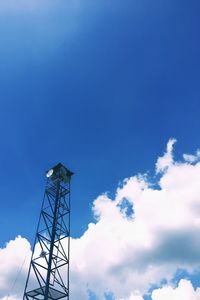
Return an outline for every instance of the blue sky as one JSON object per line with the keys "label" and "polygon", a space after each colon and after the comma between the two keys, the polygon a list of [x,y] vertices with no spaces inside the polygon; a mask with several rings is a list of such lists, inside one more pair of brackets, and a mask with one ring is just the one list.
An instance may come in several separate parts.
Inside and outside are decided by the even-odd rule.
{"label": "blue sky", "polygon": [[174,137],[179,141],[176,147],[176,155],[178,160],[183,152],[193,152],[199,147],[200,109],[199,72],[200,68],[199,11],[199,1],[173,0],[154,1],[140,0],[133,1],[107,0],[96,1],[88,0],[83,2],[75,1],[30,1],[30,3],[3,0],[0,9],[0,112],[1,154],[0,158],[1,174],[0,192],[1,196],[0,225],[1,229],[0,242],[2,248],[6,242],[20,234],[32,243],[45,184],[45,171],[60,161],[75,173],[72,186],[72,237],[80,237],[93,219],[91,208],[93,200],[102,193],[107,192],[112,198],[119,182],[126,178],[146,171],[153,174],[157,157],[162,154],[169,138]]}

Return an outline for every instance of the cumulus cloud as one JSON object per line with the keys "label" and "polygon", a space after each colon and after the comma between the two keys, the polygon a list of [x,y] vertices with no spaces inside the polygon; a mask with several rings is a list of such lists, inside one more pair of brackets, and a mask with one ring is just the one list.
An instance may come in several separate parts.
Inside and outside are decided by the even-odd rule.
{"label": "cumulus cloud", "polygon": [[[86,284],[102,298],[103,291],[111,290],[118,297],[129,297],[134,286],[143,295],[153,283],[159,282],[164,278],[170,280],[179,266],[191,271],[199,262],[200,256],[198,252],[200,241],[198,237],[200,222],[199,216],[200,194],[199,182],[200,174],[200,164],[192,165],[184,163],[175,163],[173,159],[173,146],[176,140],[170,139],[167,146],[167,150],[163,157],[159,158],[156,164],[158,172],[163,171],[159,183],[160,189],[153,188],[148,182],[147,177],[135,176],[125,180],[123,186],[117,189],[116,196],[114,200],[105,195],[98,197],[94,202],[93,210],[98,222],[90,225],[84,235],[76,241],[76,254],[73,258],[73,264],[80,268],[79,274],[88,274],[83,276]],[[119,205],[125,198],[134,206],[134,218],[131,220],[124,217],[120,210]],[[106,281],[102,280],[102,273]]]}
{"label": "cumulus cloud", "polygon": [[199,149],[197,150],[195,155],[187,154],[183,154],[183,157],[186,162],[193,163],[197,162],[200,158],[200,151]]}
{"label": "cumulus cloud", "polygon": [[167,148],[166,152],[163,156],[158,158],[156,165],[156,172],[159,173],[166,171],[166,169],[172,165],[173,163],[173,147],[176,142],[176,139],[170,139],[167,144]]}
{"label": "cumulus cloud", "polygon": [[14,240],[9,241],[4,248],[0,248],[0,300],[18,300],[18,296],[20,297],[22,289],[25,283],[27,273],[30,259],[31,255],[31,250],[29,242],[23,237],[19,236]]}
{"label": "cumulus cloud", "polygon": [[115,299],[118,300],[144,300],[144,298],[137,292],[135,292],[131,294],[130,297],[129,297],[125,299],[120,298],[122,299]]}
{"label": "cumulus cloud", "polygon": [[[70,287],[72,300],[82,299],[87,300],[89,291],[97,295],[98,299],[105,299],[105,293],[112,293],[117,300],[142,300],[145,293],[155,284],[162,285],[163,279],[170,284],[178,268],[186,269],[190,274],[199,266],[200,256],[199,252],[200,244],[199,232],[200,228],[200,187],[199,183],[200,173],[200,162],[175,162],[173,156],[173,146],[176,139],[170,139],[167,145],[167,150],[164,156],[158,158],[155,170],[161,174],[156,186],[152,186],[151,181],[146,175],[140,175],[125,179],[122,185],[117,188],[115,198],[111,200],[106,193],[98,197],[93,203],[93,212],[97,222],[88,224],[88,228],[80,238],[71,239]],[[152,300],[178,299],[197,300],[199,296],[199,290],[194,290],[189,282],[181,281],[177,288],[164,287],[153,291]],[[8,281],[13,271],[12,266],[13,258],[10,263],[11,268],[7,271],[5,265],[0,270],[0,297],[4,297],[8,289]],[[21,238],[17,238],[12,244],[12,249],[16,248],[14,243],[23,242],[24,248],[29,248],[29,243]],[[184,299],[180,293],[184,289],[195,295]],[[10,257],[9,244],[3,251]],[[20,297],[20,291],[16,289],[12,292]],[[23,270],[24,278],[27,271],[27,266]],[[8,271],[7,277],[3,276]],[[0,263],[2,253],[0,251]]]}
{"label": "cumulus cloud", "polygon": [[200,289],[198,288],[195,290],[192,285],[190,281],[182,279],[183,280],[180,280],[178,287],[174,288],[170,286],[163,287],[152,292],[152,300],[181,300],[200,300]]}

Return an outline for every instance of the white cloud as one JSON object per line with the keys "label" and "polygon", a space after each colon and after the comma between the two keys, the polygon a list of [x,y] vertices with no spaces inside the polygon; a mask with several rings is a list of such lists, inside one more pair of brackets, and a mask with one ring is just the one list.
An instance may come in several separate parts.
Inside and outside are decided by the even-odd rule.
{"label": "white cloud", "polygon": [[190,163],[196,162],[197,159],[195,155],[185,154],[183,154],[183,156],[184,160]]}
{"label": "white cloud", "polygon": [[185,161],[189,163],[193,163],[197,162],[200,158],[200,152],[199,148],[196,152],[196,155],[187,154],[183,154],[183,157]]}
{"label": "white cloud", "polygon": [[1,298],[0,299],[1,300],[20,300],[19,297],[18,299],[16,295],[12,296],[8,296]]}
{"label": "white cloud", "polygon": [[200,300],[200,289],[195,290],[192,285],[190,281],[182,279],[183,280],[180,280],[178,287],[174,288],[170,286],[167,286],[153,291],[152,296],[152,300],[181,300]]}
{"label": "white cloud", "polygon": [[158,158],[156,165],[156,172],[159,173],[166,171],[166,169],[172,165],[173,163],[173,147],[176,142],[176,139],[170,139],[167,144],[167,149],[165,154],[164,155],[164,156]]}
{"label": "white cloud", "polygon": [[118,300],[144,300],[142,296],[137,292],[135,292],[131,294],[130,297],[124,299],[120,298],[122,299],[115,299]]}
{"label": "white cloud", "polygon": [[[22,287],[24,286],[28,269],[30,259],[31,255],[30,245],[28,241],[20,236],[18,236],[15,240],[11,240],[4,248],[0,249],[0,299],[8,299],[4,297],[7,297],[10,293],[9,300],[17,299],[17,295],[19,296],[21,295]],[[20,276],[20,280],[16,280]],[[21,274],[21,269],[23,269]]]}
{"label": "white cloud", "polygon": [[[200,163],[180,162],[176,163],[173,158],[173,145],[176,141],[172,139],[168,142],[166,154],[156,162],[157,171],[161,172],[158,189],[148,182],[146,175],[134,176],[125,180],[122,186],[117,189],[115,199],[111,199],[105,194],[98,197],[93,204],[93,211],[96,218],[96,223],[90,223],[85,233],[79,239],[71,239],[71,261],[70,265],[71,273],[70,281],[71,293],[71,300],[88,300],[88,290],[94,292],[100,299],[104,299],[104,294],[112,292],[117,300],[142,300],[142,295],[148,291],[152,284],[159,283],[165,278],[169,283],[178,268],[183,268],[192,273],[199,265],[200,257],[199,249],[200,245],[199,233],[200,229]],[[16,260],[11,259],[9,263],[11,267],[7,271],[5,263],[0,270],[0,297],[4,297],[9,290],[8,281],[13,271],[12,266]],[[182,280],[176,289],[165,287],[152,293],[153,300],[170,300],[179,298],[161,298],[162,293],[166,294],[169,290],[173,293],[180,293],[183,288],[187,289],[189,283]],[[121,209],[121,204],[125,199],[133,208],[133,218],[126,218],[126,209]],[[8,246],[3,250],[9,259],[12,253]],[[13,250],[22,239],[18,238],[12,244]],[[23,240],[23,247],[27,248],[28,243]],[[25,277],[27,271],[25,267],[22,275]],[[20,295],[18,291],[14,289],[13,294]],[[2,252],[0,252],[0,263],[2,260]],[[196,297],[199,292],[193,291]],[[21,282],[21,290],[24,288]],[[193,298],[187,298],[187,300],[193,300]]]}

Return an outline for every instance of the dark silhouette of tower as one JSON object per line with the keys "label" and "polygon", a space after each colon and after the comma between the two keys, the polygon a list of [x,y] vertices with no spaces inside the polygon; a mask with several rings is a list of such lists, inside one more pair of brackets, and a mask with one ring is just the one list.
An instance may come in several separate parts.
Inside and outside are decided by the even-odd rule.
{"label": "dark silhouette of tower", "polygon": [[70,241],[70,180],[73,173],[60,163],[47,172],[47,182],[41,211],[31,260],[27,279],[24,292],[23,300],[29,300],[33,299],[42,300],[48,300],[69,299],[69,263]]}

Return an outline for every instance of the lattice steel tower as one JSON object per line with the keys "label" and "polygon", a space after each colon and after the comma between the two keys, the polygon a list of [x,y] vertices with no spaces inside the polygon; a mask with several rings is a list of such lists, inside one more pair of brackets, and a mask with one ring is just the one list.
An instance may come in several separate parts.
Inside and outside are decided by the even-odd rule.
{"label": "lattice steel tower", "polygon": [[42,300],[48,300],[69,299],[69,263],[70,241],[70,180],[73,173],[60,163],[47,172],[47,182],[43,202],[38,225],[30,266],[24,292],[23,300],[29,300],[33,299]]}

